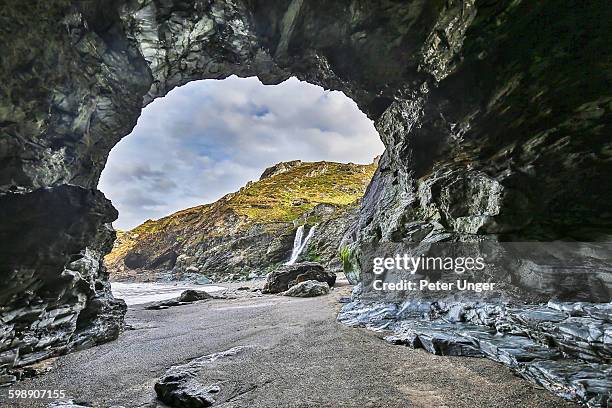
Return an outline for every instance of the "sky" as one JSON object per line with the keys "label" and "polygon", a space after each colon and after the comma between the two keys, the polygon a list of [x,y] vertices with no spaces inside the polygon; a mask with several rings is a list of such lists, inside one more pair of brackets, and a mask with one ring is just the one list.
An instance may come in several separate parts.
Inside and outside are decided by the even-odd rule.
{"label": "sky", "polygon": [[98,186],[119,210],[119,219],[112,224],[118,229],[130,229],[149,219],[157,219],[182,209],[216,201],[225,194],[236,191],[250,180],[257,180],[266,168],[279,162],[292,160],[349,162],[367,164],[383,151],[383,146],[372,123],[357,107],[355,103],[341,92],[327,91],[320,87],[292,78],[278,85],[262,85],[257,78],[240,78],[233,76],[223,80],[209,80],[195,81],[173,90],[165,97],[156,99],[144,109],[132,133],[121,140],[112,150]]}

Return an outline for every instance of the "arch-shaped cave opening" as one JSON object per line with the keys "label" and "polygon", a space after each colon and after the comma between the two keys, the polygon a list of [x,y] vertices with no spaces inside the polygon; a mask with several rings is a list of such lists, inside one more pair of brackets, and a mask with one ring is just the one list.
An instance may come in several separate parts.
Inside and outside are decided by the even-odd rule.
{"label": "arch-shaped cave opening", "polygon": [[[105,262],[112,280],[136,282],[185,281],[206,282],[263,276],[292,254],[295,235],[299,225],[311,230],[310,242],[295,259],[318,261],[337,270],[339,247],[345,233],[354,226],[360,201],[373,175],[384,147],[372,121],[342,92],[329,90],[292,77],[276,85],[264,85],[257,77],[243,78],[232,76],[225,79],[192,81],[149,103],[143,110],[134,129],[112,149],[100,179],[99,188],[120,212],[115,225],[119,237]],[[130,286],[116,282],[117,294],[132,303],[138,287],[149,294],[152,285]],[[160,296],[171,297],[173,292],[161,291]]]}
{"label": "arch-shaped cave opening", "polygon": [[[116,218],[116,210],[95,188],[110,149],[133,128],[142,107],[174,88],[198,79],[221,79],[229,75],[258,76],[265,84],[277,84],[293,75],[313,83],[346,92],[374,121],[387,148],[379,170],[367,193],[354,236],[364,257],[386,240],[398,245],[434,233],[445,239],[485,239],[495,243],[500,238],[543,241],[568,239],[609,241],[611,221],[608,70],[609,46],[608,3],[599,0],[584,7],[559,8],[557,2],[449,2],[277,1],[147,1],[81,2],[52,1],[24,7],[15,2],[3,8],[2,42],[7,48],[0,72],[0,127],[0,209],[1,273],[5,283],[0,293],[2,319],[0,383],[15,381],[22,365],[117,338],[126,307],[111,296],[101,258],[111,247],[114,236],[106,226]],[[520,293],[520,272],[506,294],[517,293],[520,300],[546,302],[549,294]],[[593,285],[609,288],[609,269],[603,274],[591,274]],[[400,294],[393,301],[407,300]]]}

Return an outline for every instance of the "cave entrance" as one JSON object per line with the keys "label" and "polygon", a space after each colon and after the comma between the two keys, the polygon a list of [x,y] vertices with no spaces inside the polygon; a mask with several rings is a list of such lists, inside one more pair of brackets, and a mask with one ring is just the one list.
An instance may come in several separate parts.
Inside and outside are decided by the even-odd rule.
{"label": "cave entrance", "polygon": [[[114,251],[105,259],[112,280],[151,281],[201,278],[200,283],[264,274],[262,262],[277,264],[290,256],[297,230],[290,228],[288,234],[271,225],[306,225],[306,233],[320,219],[325,219],[338,208],[349,205],[352,199],[362,195],[375,169],[374,158],[382,153],[384,147],[372,123],[346,95],[291,78],[277,85],[263,85],[256,77],[242,78],[232,76],[226,79],[194,81],[173,90],[145,107],[133,131],[112,149],[98,185],[119,211],[119,218],[113,225],[119,231]],[[223,227],[232,232],[229,240],[241,241],[243,234],[262,234],[253,227],[241,230],[244,217],[273,231],[257,248],[258,242],[236,244],[222,241],[217,253],[206,248],[211,238],[223,234]],[[230,272],[224,276],[216,271],[220,264],[206,260],[221,256],[221,251],[228,251],[243,260],[222,260],[230,263]],[[131,296],[135,293],[122,291],[120,283],[116,283],[120,296]],[[265,170],[274,176],[257,184]],[[225,195],[236,191],[239,196],[230,203]],[[310,253],[308,260],[321,260],[322,254]],[[274,245],[279,246],[268,259],[264,259]],[[214,213],[210,207],[221,199]],[[326,248],[328,259],[332,249]],[[289,163],[274,169],[280,163]]]}

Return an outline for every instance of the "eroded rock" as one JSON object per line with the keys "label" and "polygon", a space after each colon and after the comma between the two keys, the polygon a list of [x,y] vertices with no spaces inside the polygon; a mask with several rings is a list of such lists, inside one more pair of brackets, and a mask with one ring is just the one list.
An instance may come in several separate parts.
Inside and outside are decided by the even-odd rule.
{"label": "eroded rock", "polygon": [[[433,354],[464,356],[483,356],[508,366],[521,376],[538,384],[567,399],[592,407],[606,407],[612,394],[612,354],[607,341],[603,339],[603,333],[612,328],[607,321],[611,316],[598,320],[593,317],[609,309],[609,305],[599,304],[550,302],[548,306],[542,305],[509,305],[472,302],[443,304],[420,302],[408,302],[404,305],[384,304],[367,304],[354,302],[345,306],[338,317],[340,321],[353,326],[360,326],[387,333],[385,340],[414,348],[422,348]],[[563,338],[559,333],[570,336],[571,340]]]}

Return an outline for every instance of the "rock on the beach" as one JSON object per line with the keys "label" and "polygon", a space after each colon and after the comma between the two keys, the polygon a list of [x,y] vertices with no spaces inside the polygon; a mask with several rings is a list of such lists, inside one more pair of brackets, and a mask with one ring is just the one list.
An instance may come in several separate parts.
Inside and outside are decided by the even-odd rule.
{"label": "rock on the beach", "polygon": [[192,373],[186,369],[182,371],[176,371],[163,377],[155,384],[154,388],[159,399],[166,404],[174,408],[192,408],[209,407],[213,405],[215,401],[213,395],[219,391],[219,387],[215,386],[205,386],[192,379]]}
{"label": "rock on the beach", "polygon": [[326,282],[330,288],[335,284],[336,278],[336,274],[326,270],[321,264],[314,262],[303,262],[290,265],[283,265],[269,275],[261,293],[280,293],[288,290],[290,287],[302,282],[313,280],[321,282]]}
{"label": "rock on the beach", "polygon": [[301,282],[289,288],[287,291],[283,292],[283,296],[300,297],[314,297],[328,294],[330,289],[328,284],[325,282],[321,282],[314,280],[306,280],[308,281]]}
{"label": "rock on the beach", "polygon": [[178,299],[180,303],[181,302],[193,302],[202,300],[211,299],[212,297],[208,292],[199,290],[188,289],[182,292]]}
{"label": "rock on the beach", "polygon": [[197,301],[217,298],[220,296],[214,296],[205,291],[189,289],[184,291],[183,291],[179,297],[155,302],[145,307],[145,309],[150,310],[159,310],[181,305],[195,302]]}
{"label": "rock on the beach", "polygon": [[158,381],[154,387],[158,399],[173,408],[199,408],[212,406],[215,402],[214,395],[220,393],[221,389],[218,385],[205,385],[197,380],[197,374],[201,371],[209,368],[211,364],[221,359],[233,357],[244,351],[247,347],[242,346],[238,346],[231,349],[220,352],[207,355],[197,358],[185,364],[172,367]]}

